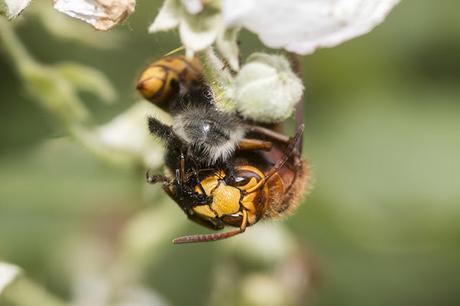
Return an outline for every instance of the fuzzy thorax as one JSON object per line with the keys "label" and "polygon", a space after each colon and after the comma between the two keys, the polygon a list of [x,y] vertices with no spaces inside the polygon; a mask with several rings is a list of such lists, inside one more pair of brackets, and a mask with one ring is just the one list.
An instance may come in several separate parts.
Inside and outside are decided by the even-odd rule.
{"label": "fuzzy thorax", "polygon": [[210,165],[220,161],[225,161],[233,154],[239,142],[244,136],[245,132],[238,118],[233,115],[219,111],[212,107],[206,108],[200,108],[198,107],[185,110],[179,114],[174,118],[173,127],[174,132],[183,139],[191,150],[194,156],[198,156],[206,164]]}

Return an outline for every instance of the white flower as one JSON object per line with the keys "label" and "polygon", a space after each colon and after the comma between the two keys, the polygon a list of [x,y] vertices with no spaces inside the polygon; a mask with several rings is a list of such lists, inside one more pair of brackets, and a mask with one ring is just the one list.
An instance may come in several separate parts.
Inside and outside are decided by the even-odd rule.
{"label": "white flower", "polygon": [[157,109],[151,104],[145,101],[136,104],[129,109],[118,116],[108,123],[100,127],[96,131],[96,137],[97,141],[107,148],[115,152],[131,156],[142,161],[145,166],[149,168],[156,168],[161,165],[163,157],[163,151],[160,144],[149,132],[147,126],[147,118],[149,115],[162,116],[161,110]]}
{"label": "white flower", "polygon": [[260,122],[271,123],[280,122],[290,117],[303,92],[303,86],[302,82],[291,69],[289,62],[282,56],[259,53],[255,53],[248,58],[247,62],[238,73],[235,80],[234,99],[238,110],[244,117],[254,119]]}
{"label": "white flower", "polygon": [[30,4],[31,0],[0,0],[0,16],[1,14],[1,6],[5,6],[6,12],[6,16],[10,19],[12,19],[16,17]]}
{"label": "white flower", "polygon": [[257,34],[264,44],[273,48],[282,48],[300,54],[311,54],[317,49],[323,47],[332,47],[353,38],[369,32],[377,25],[383,21],[386,15],[400,0],[287,0],[283,1],[277,0],[222,0],[222,11],[225,27],[240,25]]}
{"label": "white flower", "polygon": [[269,222],[260,222],[255,226],[250,228],[242,235],[239,238],[227,240],[223,247],[225,248],[224,252],[227,254],[235,254],[240,258],[244,258],[245,261],[250,264],[263,264],[269,266],[273,266],[287,259],[295,250],[295,242],[292,235],[281,223]]}
{"label": "white flower", "polygon": [[203,9],[204,7],[203,0],[181,0],[182,5],[183,5],[190,14],[196,14],[200,13]]}
{"label": "white flower", "polygon": [[289,300],[289,292],[282,287],[279,280],[266,274],[258,273],[253,273],[243,278],[241,286],[242,290],[242,297],[246,304],[256,306],[271,306],[290,305]]}
{"label": "white flower", "polygon": [[4,262],[0,262],[0,296],[5,289],[5,288],[9,285],[20,275],[21,271],[21,269],[16,266]]}
{"label": "white flower", "polygon": [[154,21],[149,28],[149,33],[154,33],[160,31],[166,31],[178,27],[182,43],[186,46],[188,52],[191,53],[202,50],[210,46],[216,40],[218,33],[222,30],[222,22],[219,8],[212,5],[203,6],[202,1],[195,1],[165,0],[163,5]]}
{"label": "white flower", "polygon": [[54,8],[70,16],[86,22],[92,25],[96,29],[105,31],[120,23],[130,14],[134,11],[136,0],[54,0]]}
{"label": "white flower", "polygon": [[204,5],[202,0],[165,0],[165,1],[153,23],[149,26],[149,32],[154,33],[160,31],[167,31],[178,27],[181,40],[190,56],[194,53],[205,49],[209,47],[215,42],[217,42],[216,47],[235,71],[239,68],[238,60],[239,52],[237,44],[237,37],[240,27],[234,27],[224,28],[219,3],[216,1]]}
{"label": "white flower", "polygon": [[178,27],[181,39],[189,54],[205,49],[215,43],[218,50],[234,70],[238,70],[238,58],[237,35],[240,28],[244,27],[257,34],[264,44],[273,48],[282,48],[298,54],[309,54],[322,47],[331,47],[370,31],[382,21],[399,0],[239,0],[219,0],[209,1],[205,3],[201,0],[166,0],[163,5],[158,15],[150,27],[148,32],[166,31]]}

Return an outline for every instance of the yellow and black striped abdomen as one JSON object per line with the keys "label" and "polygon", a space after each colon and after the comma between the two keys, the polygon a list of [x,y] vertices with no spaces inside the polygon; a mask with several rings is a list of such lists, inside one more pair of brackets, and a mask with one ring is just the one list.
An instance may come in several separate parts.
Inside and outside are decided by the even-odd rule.
{"label": "yellow and black striped abdomen", "polygon": [[188,88],[201,79],[201,64],[197,58],[193,58],[189,60],[184,56],[168,56],[154,62],[142,73],[137,84],[137,88],[143,97],[155,104],[161,107],[167,107],[169,102],[179,91],[181,87]]}

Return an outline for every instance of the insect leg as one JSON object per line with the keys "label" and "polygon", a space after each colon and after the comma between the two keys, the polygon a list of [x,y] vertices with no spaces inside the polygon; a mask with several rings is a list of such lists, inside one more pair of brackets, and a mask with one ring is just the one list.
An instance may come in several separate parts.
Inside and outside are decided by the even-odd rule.
{"label": "insect leg", "polygon": [[267,180],[281,169],[289,159],[292,154],[296,152],[297,148],[296,149],[297,144],[303,133],[304,127],[304,125],[300,125],[295,135],[289,142],[288,150],[283,158],[277,162],[275,166],[254,186],[246,191],[246,193],[250,193],[260,188],[265,184]]}
{"label": "insect leg", "polygon": [[248,125],[250,126],[247,126],[247,132],[253,132],[261,135],[271,139],[278,142],[287,144],[290,140],[289,137],[277,132],[270,129],[259,126],[252,125]]}
{"label": "insect leg", "polygon": [[181,151],[180,158],[180,182],[183,183],[185,182],[185,159],[183,154]]}
{"label": "insect leg", "polygon": [[163,175],[151,175],[148,170],[146,173],[146,179],[149,184],[155,184],[159,182],[168,183],[169,183],[169,178]]}
{"label": "insect leg", "polygon": [[272,146],[272,143],[270,142],[257,139],[254,139],[244,138],[238,143],[238,147],[237,150],[241,151],[245,151],[262,150],[267,151],[271,150]]}
{"label": "insect leg", "polygon": [[206,195],[206,193],[203,186],[202,185],[200,179],[199,181],[199,177],[198,172],[200,171],[197,172],[194,168],[193,171],[192,169],[193,173],[193,174],[195,178],[198,183],[197,186],[198,186],[200,190],[203,195]]}
{"label": "insect leg", "polygon": [[162,140],[166,142],[170,142],[173,139],[177,138],[171,127],[161,122],[157,119],[153,117],[149,117],[148,120],[148,127],[151,133],[153,134]]}

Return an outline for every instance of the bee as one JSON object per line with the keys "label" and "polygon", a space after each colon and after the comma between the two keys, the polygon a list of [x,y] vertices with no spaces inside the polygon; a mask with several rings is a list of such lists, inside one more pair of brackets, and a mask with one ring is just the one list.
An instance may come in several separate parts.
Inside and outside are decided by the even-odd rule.
{"label": "bee", "polygon": [[[299,125],[293,139],[269,129],[243,121],[238,115],[224,112],[218,109],[212,91],[202,77],[166,77],[159,86],[156,78],[145,77],[149,68],[141,77],[142,88],[150,87],[160,89],[148,97],[156,96],[155,101],[170,112],[173,118],[173,125],[168,125],[153,117],[148,118],[148,128],[153,135],[164,141],[166,149],[165,159],[166,173],[162,175],[150,175],[147,171],[147,182],[152,184],[161,183],[165,192],[171,197],[192,221],[214,230],[221,230],[227,225],[239,228],[235,230],[204,235],[194,235],[177,238],[173,242],[177,244],[182,243],[212,241],[228,238],[244,232],[246,228],[263,219],[277,218],[293,212],[299,204],[303,193],[309,185],[309,170],[307,162],[301,158],[299,143],[303,132],[303,124]],[[154,63],[151,67],[153,72],[162,70]],[[173,93],[164,93],[160,90],[173,90]],[[156,86],[149,86],[151,81]],[[174,62],[173,57],[168,60]]]}
{"label": "bee", "polygon": [[306,161],[302,159],[296,145],[303,134],[303,124],[292,139],[272,131],[259,127],[252,127],[253,133],[261,134],[260,137],[270,137],[274,139],[270,149],[262,149],[256,145],[251,148],[247,147],[235,153],[232,171],[227,172],[221,168],[209,169],[200,169],[191,177],[185,177],[183,182],[160,175],[147,175],[147,181],[152,184],[162,182],[164,191],[172,198],[192,221],[214,230],[221,230],[227,225],[239,228],[231,231],[209,234],[184,236],[172,240],[176,244],[212,241],[224,239],[243,233],[247,227],[253,225],[263,219],[273,219],[288,215],[295,211],[301,200],[303,193],[308,189],[310,181],[309,169]]}
{"label": "bee", "polygon": [[[238,146],[244,146],[248,142],[253,142],[244,138],[246,131],[240,119],[232,114],[226,113],[219,110],[215,107],[213,98],[206,93],[210,90],[207,86],[203,85],[198,89],[194,89],[182,95],[175,101],[176,107],[174,112],[172,125],[166,125],[156,118],[152,117],[148,117],[148,125],[150,132],[158,138],[164,141],[166,148],[165,164],[168,169],[177,169],[184,161],[189,166],[196,168],[207,168],[218,165],[223,166],[226,164]],[[262,147],[268,144],[261,142]]]}
{"label": "bee", "polygon": [[193,164],[194,167],[207,167],[218,164],[224,164],[233,153],[240,142],[244,142],[245,129],[239,117],[219,110],[216,105],[212,91],[203,79],[201,62],[196,58],[188,59],[183,56],[167,56],[153,63],[143,72],[136,87],[145,98],[169,112],[173,118],[173,123],[170,127],[153,117],[149,118],[148,123],[150,131],[160,139],[165,141],[167,150],[166,165],[169,169],[174,169],[180,161],[176,158],[182,156],[188,165]]}
{"label": "bee", "polygon": [[198,58],[187,59],[185,56],[177,55],[179,56],[170,56],[164,57],[154,62],[146,69],[142,73],[137,83],[137,88],[143,97],[153,103],[164,109],[170,107],[172,102],[177,95],[181,92],[181,88],[185,89],[192,88],[195,84],[200,82],[202,78],[202,67]]}

